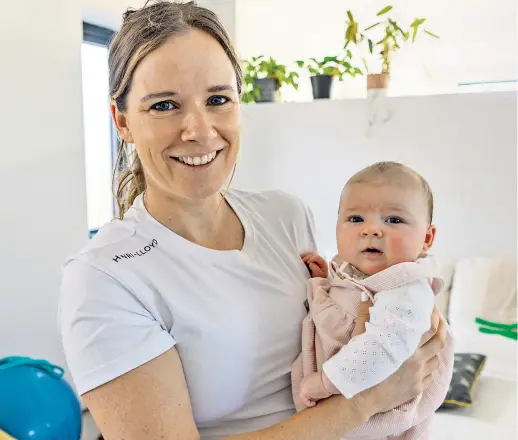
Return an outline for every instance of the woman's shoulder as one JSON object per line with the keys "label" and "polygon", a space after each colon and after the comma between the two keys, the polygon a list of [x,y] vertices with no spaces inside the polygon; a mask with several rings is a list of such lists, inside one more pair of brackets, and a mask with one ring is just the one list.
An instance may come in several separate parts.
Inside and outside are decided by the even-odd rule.
{"label": "woman's shoulder", "polygon": [[64,269],[71,261],[81,261],[95,267],[97,263],[107,259],[120,258],[122,254],[127,254],[129,248],[133,249],[138,247],[139,238],[137,232],[135,219],[130,215],[121,220],[119,219],[114,219],[102,226],[92,238],[79,250],[75,253],[68,256],[64,262]]}
{"label": "woman's shoulder", "polygon": [[241,204],[244,209],[248,211],[249,216],[257,229],[269,234],[289,237],[290,242],[292,243],[302,252],[316,249],[315,230],[314,220],[311,211],[303,201],[297,196],[281,190],[273,190],[258,192],[254,192],[238,190],[233,190],[228,194],[232,201],[236,201]]}
{"label": "woman's shoulder", "polygon": [[237,189],[230,189],[229,196],[237,200],[242,204],[251,209],[257,209],[264,213],[271,213],[275,215],[289,215],[306,214],[308,208],[299,197],[295,195],[282,190],[249,191]]}

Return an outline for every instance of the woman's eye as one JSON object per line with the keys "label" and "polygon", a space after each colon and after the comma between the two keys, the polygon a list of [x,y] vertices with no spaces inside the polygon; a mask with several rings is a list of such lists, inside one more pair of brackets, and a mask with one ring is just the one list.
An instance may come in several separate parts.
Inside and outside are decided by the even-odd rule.
{"label": "woman's eye", "polygon": [[162,112],[166,111],[170,111],[177,107],[171,102],[169,101],[164,101],[154,104],[151,108],[154,110]]}
{"label": "woman's eye", "polygon": [[358,223],[363,222],[363,218],[359,216],[350,216],[348,219],[349,222],[354,223]]}
{"label": "woman's eye", "polygon": [[226,97],[222,96],[211,96],[213,97],[209,98],[209,105],[216,106],[222,105],[227,103],[230,100]]}
{"label": "woman's eye", "polygon": [[402,219],[398,217],[388,217],[386,220],[387,223],[396,224],[404,223],[403,219]]}

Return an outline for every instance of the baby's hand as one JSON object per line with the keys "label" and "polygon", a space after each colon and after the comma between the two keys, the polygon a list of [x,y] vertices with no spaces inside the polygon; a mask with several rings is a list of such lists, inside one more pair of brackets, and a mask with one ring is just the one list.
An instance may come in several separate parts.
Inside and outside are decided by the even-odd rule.
{"label": "baby's hand", "polygon": [[307,252],[300,255],[303,261],[307,266],[311,274],[312,279],[313,278],[319,277],[323,278],[327,278],[328,274],[328,265],[324,258],[316,253],[312,252]]}
{"label": "baby's hand", "polygon": [[332,393],[326,390],[323,381],[323,373],[317,372],[318,373],[313,373],[303,379],[300,390],[299,397],[300,402],[306,407],[311,407],[315,406],[316,402],[323,399],[330,397]]}

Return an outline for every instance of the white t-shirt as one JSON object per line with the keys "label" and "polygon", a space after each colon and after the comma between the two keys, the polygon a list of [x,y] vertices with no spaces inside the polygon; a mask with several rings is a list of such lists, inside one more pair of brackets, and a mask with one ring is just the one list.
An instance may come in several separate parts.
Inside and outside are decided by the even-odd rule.
{"label": "white t-shirt", "polygon": [[307,312],[304,305],[309,274],[298,254],[316,249],[311,215],[299,199],[278,191],[255,193],[231,190],[226,198],[242,222],[246,234],[242,251],[215,251],[192,243],[167,229],[148,214],[140,196],[122,221],[115,220],[103,227],[84,249],[65,263],[59,312],[60,331],[68,364],[78,392],[82,394],[132,370],[176,346],[185,372],[195,420],[203,440],[266,428],[294,414],[290,378],[291,365],[301,350],[301,323]]}

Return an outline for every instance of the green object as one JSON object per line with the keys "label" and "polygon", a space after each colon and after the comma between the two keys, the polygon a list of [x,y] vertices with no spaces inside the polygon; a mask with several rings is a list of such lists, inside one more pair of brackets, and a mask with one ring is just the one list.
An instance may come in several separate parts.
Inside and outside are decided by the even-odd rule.
{"label": "green object", "polygon": [[327,56],[320,60],[313,57],[306,61],[300,60],[296,62],[299,68],[306,68],[311,76],[325,75],[336,76],[341,82],[345,74],[354,77],[357,75],[362,75],[361,69],[352,65],[351,63],[352,53],[348,50],[343,57],[333,56]]}
{"label": "green object", "polygon": [[260,88],[256,81],[257,79],[272,78],[277,80],[279,88],[285,85],[292,86],[296,91],[298,88],[298,80],[299,76],[297,72],[291,71],[284,65],[279,63],[271,57],[266,58],[262,55],[252,57],[250,60],[246,60],[242,61],[244,78],[242,102],[247,103],[253,103],[260,95]]}
{"label": "green object", "polygon": [[[380,73],[390,73],[390,67],[393,56],[401,47],[405,43],[411,39],[411,43],[415,42],[419,29],[426,19],[424,18],[416,18],[408,27],[402,27],[396,20],[385,15],[392,10],[392,6],[388,5],[379,11],[375,16],[384,18],[368,26],[361,32],[359,24],[355,19],[351,11],[347,11],[346,27],[344,48],[347,48],[350,44],[359,45],[367,44],[368,50],[371,55],[375,55],[382,63],[382,68]],[[371,36],[372,30],[380,26],[384,27],[384,31],[379,41],[375,42]],[[423,32],[432,37],[438,38],[440,37],[428,30],[423,30]],[[364,59],[364,64],[368,74],[367,65]]]}
{"label": "green object", "polygon": [[516,340],[518,340],[518,333],[517,335],[518,323],[509,324],[505,324],[486,320],[477,317],[475,320],[476,323],[480,325],[479,330],[482,333],[499,335],[505,337]]}

